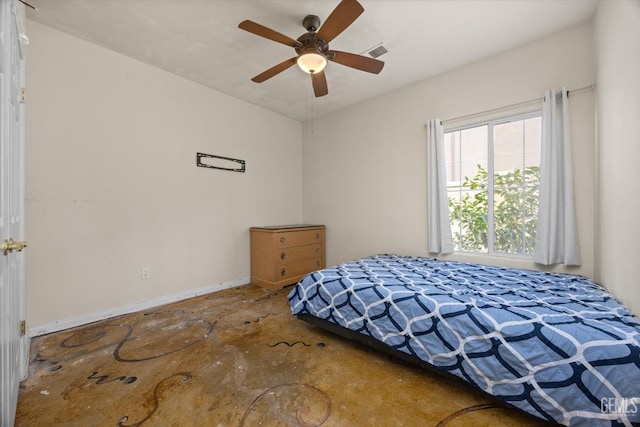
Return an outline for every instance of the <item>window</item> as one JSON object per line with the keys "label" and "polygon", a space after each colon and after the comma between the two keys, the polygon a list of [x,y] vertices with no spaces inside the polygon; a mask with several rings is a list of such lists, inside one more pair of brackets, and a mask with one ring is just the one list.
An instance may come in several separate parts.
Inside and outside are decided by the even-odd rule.
{"label": "window", "polygon": [[541,112],[515,116],[466,127],[446,131],[444,137],[448,195],[454,247],[456,251],[476,252],[489,254],[531,256],[534,250],[537,222],[541,132]]}

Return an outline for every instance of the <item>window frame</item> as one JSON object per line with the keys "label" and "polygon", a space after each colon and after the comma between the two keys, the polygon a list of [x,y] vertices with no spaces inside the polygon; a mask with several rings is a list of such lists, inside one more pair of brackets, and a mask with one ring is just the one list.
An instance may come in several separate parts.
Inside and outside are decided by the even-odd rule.
{"label": "window frame", "polygon": [[[487,127],[487,201],[488,205],[487,212],[487,251],[485,252],[456,249],[454,244],[454,253],[467,254],[485,256],[533,260],[534,254],[498,252],[494,250],[495,236],[495,229],[494,218],[495,210],[494,206],[495,202],[494,195],[494,177],[495,173],[494,168],[495,159],[494,140],[494,127],[498,125],[535,118],[542,118],[542,109],[537,109],[531,111],[507,115],[452,127],[443,126],[443,134],[462,131],[483,126]],[[523,157],[525,153],[523,150]]]}

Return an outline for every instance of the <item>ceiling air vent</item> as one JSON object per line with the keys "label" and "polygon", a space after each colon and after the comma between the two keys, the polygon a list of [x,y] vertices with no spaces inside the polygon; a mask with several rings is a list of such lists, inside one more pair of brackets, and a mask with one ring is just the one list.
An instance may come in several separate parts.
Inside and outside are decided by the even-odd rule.
{"label": "ceiling air vent", "polygon": [[383,55],[389,51],[382,45],[380,45],[368,51],[368,53],[371,57],[376,58],[377,58]]}

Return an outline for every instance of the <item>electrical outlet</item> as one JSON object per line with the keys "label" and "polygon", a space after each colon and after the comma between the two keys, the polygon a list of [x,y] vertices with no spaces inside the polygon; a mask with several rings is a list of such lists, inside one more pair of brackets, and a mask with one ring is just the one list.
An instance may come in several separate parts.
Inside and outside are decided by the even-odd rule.
{"label": "electrical outlet", "polygon": [[149,279],[150,277],[150,268],[148,267],[143,267],[141,271],[141,279]]}

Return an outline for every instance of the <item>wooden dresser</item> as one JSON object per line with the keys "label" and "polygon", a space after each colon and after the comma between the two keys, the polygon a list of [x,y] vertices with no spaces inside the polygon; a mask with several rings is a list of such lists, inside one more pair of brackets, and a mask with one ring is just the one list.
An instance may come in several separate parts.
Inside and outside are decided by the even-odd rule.
{"label": "wooden dresser", "polygon": [[251,251],[251,283],[273,290],[278,290],[287,285],[294,284],[308,273],[325,267],[325,226],[302,224],[298,225],[292,225],[257,227],[250,228]]}

